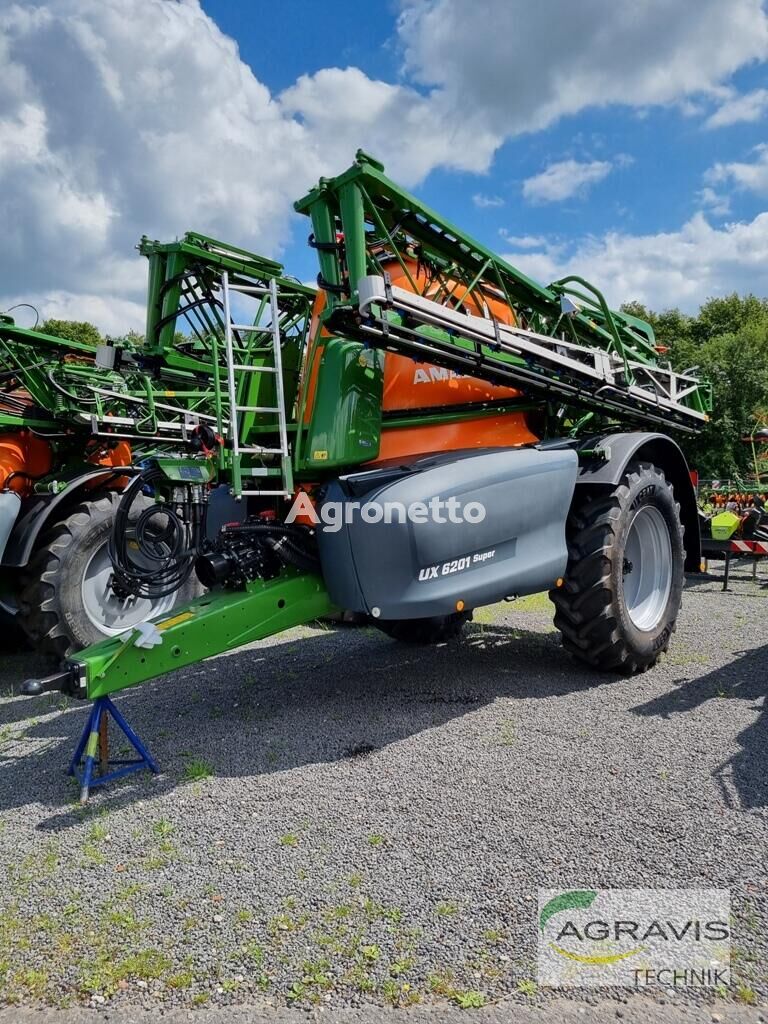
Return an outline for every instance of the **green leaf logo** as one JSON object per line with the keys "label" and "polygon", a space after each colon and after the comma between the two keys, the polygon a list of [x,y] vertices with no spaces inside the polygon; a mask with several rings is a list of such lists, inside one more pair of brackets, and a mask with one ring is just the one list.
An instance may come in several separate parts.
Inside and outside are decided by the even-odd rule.
{"label": "green leaf logo", "polygon": [[546,924],[552,916],[562,911],[572,909],[587,909],[592,905],[597,895],[595,891],[587,890],[573,890],[562,893],[545,904],[540,913],[540,929],[543,934]]}

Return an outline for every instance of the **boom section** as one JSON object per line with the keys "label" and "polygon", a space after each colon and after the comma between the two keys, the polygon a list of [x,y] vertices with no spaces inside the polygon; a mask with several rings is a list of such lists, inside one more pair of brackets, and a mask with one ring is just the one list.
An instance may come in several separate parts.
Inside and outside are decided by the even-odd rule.
{"label": "boom section", "polygon": [[[641,319],[610,309],[600,291],[580,277],[567,277],[543,287],[388,179],[379,163],[359,150],[354,166],[335,179],[323,179],[295,208],[312,219],[310,242],[317,250],[320,267],[318,283],[327,293],[325,325],[331,332],[356,338],[370,345],[481,378],[518,387],[537,400],[564,403],[641,425],[662,424],[692,433],[701,429],[711,408],[711,388],[690,371],[679,374],[661,360],[652,327]],[[513,312],[513,325],[502,323],[492,312],[501,302]],[[392,287],[387,272],[398,265],[409,287]]]}

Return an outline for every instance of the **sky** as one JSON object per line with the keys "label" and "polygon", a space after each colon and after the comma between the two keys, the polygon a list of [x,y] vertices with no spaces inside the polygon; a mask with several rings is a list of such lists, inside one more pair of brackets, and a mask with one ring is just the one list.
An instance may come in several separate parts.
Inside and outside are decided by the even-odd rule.
{"label": "sky", "polygon": [[[134,248],[142,233],[165,242],[193,229],[283,261],[289,273],[313,281],[316,257],[306,244],[308,224],[291,206],[319,177],[344,171],[360,146],[383,161],[389,174],[443,214],[544,284],[570,272],[586,276],[615,304],[636,299],[657,310],[676,306],[693,313],[706,298],[735,291],[768,295],[768,17],[763,0],[579,0],[378,0],[374,2],[286,0],[0,0],[0,312],[22,301],[34,304],[42,316],[91,320],[113,337],[143,327],[146,265]],[[30,313],[20,308],[18,322],[29,323]]]}

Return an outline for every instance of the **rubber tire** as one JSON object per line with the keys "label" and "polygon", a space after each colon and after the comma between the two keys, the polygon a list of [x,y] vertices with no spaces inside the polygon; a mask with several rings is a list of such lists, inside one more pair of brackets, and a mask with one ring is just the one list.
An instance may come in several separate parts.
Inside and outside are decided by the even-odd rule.
{"label": "rubber tire", "polygon": [[[667,649],[681,605],[684,574],[683,528],[672,488],[659,468],[649,463],[631,463],[618,486],[610,492],[596,490],[571,511],[567,525],[569,557],[563,585],[548,593],[556,608],[554,623],[562,635],[563,646],[578,659],[599,670],[616,671],[629,675],[649,669]],[[623,566],[626,541],[635,512],[645,504],[653,504],[661,513],[668,528],[672,554],[672,578],[667,604],[655,627],[647,631],[638,629],[629,618],[623,594]]]}
{"label": "rubber tire", "polygon": [[[45,531],[22,575],[18,621],[35,649],[41,652],[63,658],[106,637],[89,618],[82,603],[80,585],[72,586],[73,579],[79,582],[94,552],[107,542],[121,494],[113,492],[100,492],[89,501],[73,506],[67,515]],[[185,603],[204,592],[194,575],[177,593],[174,605]]]}
{"label": "rubber tire", "polygon": [[456,639],[460,636],[466,623],[472,619],[472,611],[441,616],[400,620],[383,620],[371,618],[371,622],[380,630],[395,640],[406,643],[425,645],[441,643]]}

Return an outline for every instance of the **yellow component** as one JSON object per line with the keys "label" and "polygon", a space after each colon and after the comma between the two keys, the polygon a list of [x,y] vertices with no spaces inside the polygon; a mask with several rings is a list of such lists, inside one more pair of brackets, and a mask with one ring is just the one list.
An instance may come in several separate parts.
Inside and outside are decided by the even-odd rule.
{"label": "yellow component", "polygon": [[163,393],[165,397],[175,397],[176,393],[176,392],[171,390],[167,390]]}
{"label": "yellow component", "polygon": [[456,611],[459,612],[463,611],[465,607],[465,602],[462,600],[458,600],[456,603]]}
{"label": "yellow component", "polygon": [[580,954],[571,952],[559,946],[552,942],[548,944],[557,953],[566,958],[580,963],[587,964],[603,965],[612,964],[631,957],[646,951],[647,947],[642,946],[622,953],[594,956]]}
{"label": "yellow component", "polygon": [[328,450],[317,450],[313,452],[313,459],[317,461],[323,461],[328,459]]}
{"label": "yellow component", "polygon": [[185,611],[171,618],[155,624],[158,631],[161,631],[172,627],[188,620],[194,618],[194,613],[190,611]]}
{"label": "yellow component", "polygon": [[711,519],[711,531],[713,539],[722,541],[731,539],[737,531],[741,521],[738,515],[729,511],[723,511]]}

